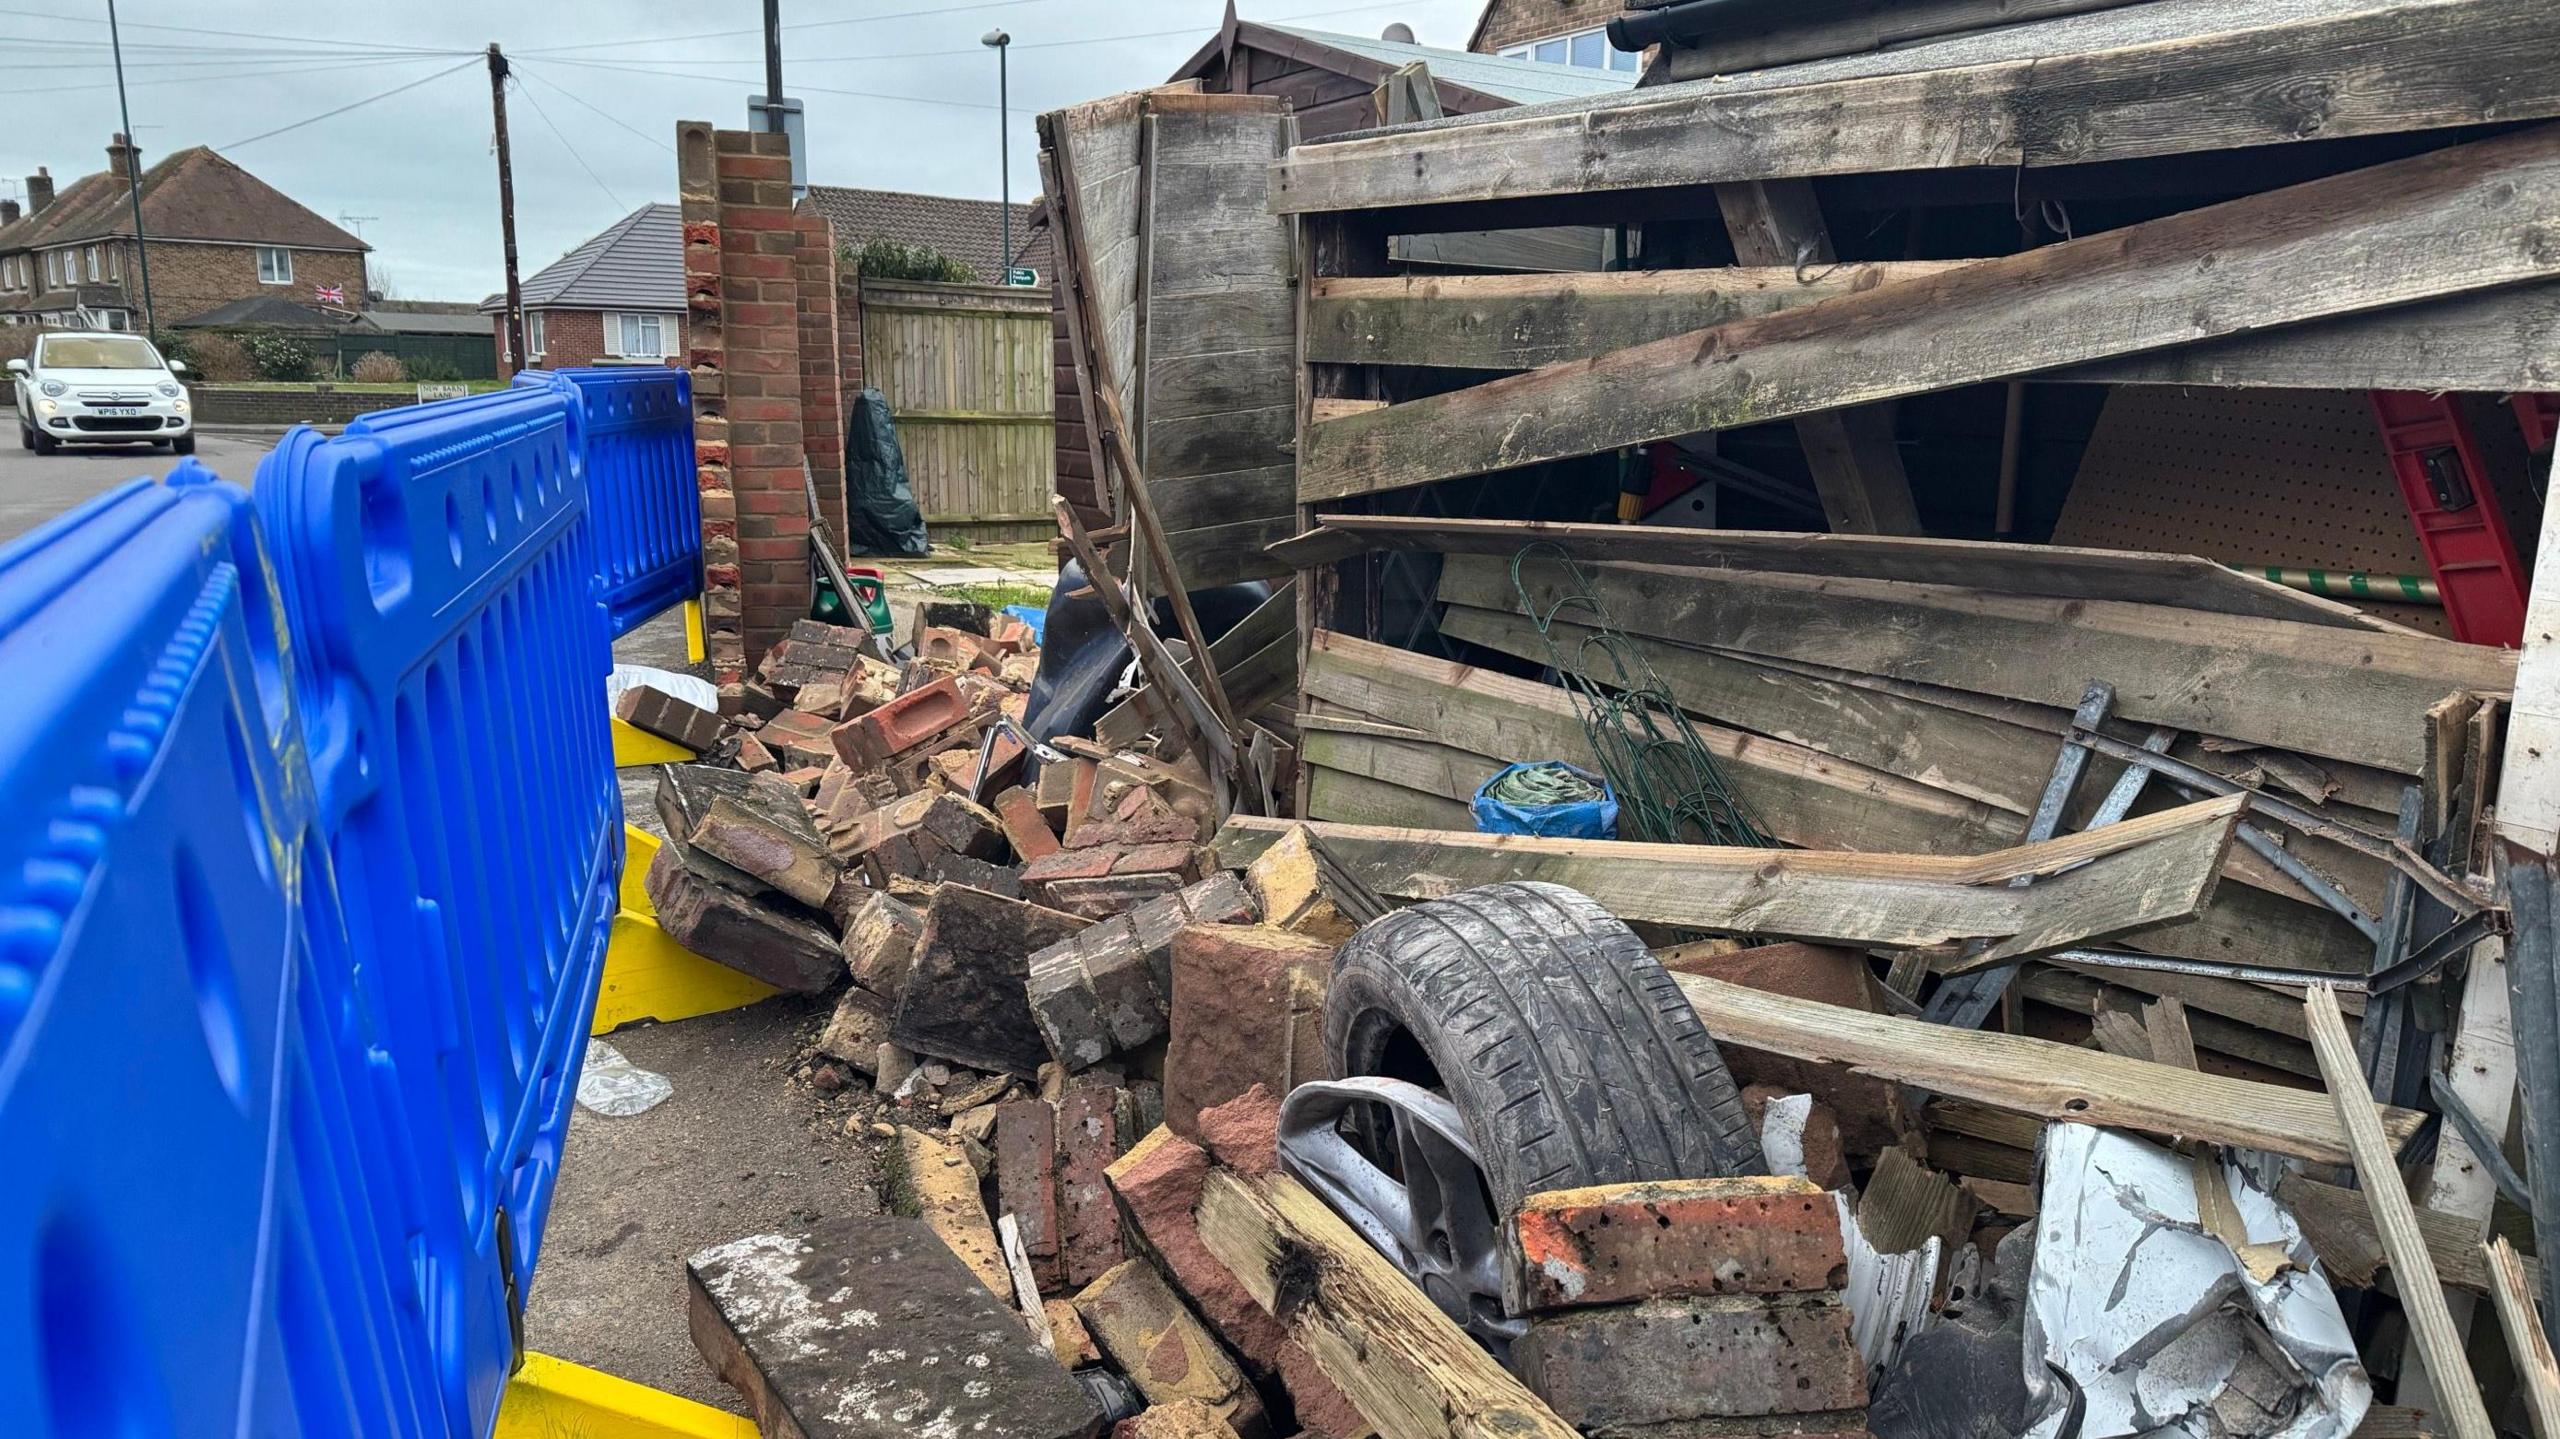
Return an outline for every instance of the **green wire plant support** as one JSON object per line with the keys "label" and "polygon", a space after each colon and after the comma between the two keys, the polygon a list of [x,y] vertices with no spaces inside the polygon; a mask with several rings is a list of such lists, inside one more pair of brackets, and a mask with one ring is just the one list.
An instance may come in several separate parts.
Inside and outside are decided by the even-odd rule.
{"label": "green wire plant support", "polygon": [[[1616,628],[1581,566],[1558,545],[1544,542],[1521,549],[1512,560],[1511,577],[1523,610],[1544,639],[1549,665],[1572,696],[1596,760],[1594,767],[1617,793],[1624,837],[1646,841],[1774,848],[1777,844],[1756,824],[1643,652]],[[1554,564],[1563,576],[1554,603],[1541,605],[1523,576],[1533,559]],[[1552,627],[1560,620],[1581,625],[1589,631],[1569,658]]]}

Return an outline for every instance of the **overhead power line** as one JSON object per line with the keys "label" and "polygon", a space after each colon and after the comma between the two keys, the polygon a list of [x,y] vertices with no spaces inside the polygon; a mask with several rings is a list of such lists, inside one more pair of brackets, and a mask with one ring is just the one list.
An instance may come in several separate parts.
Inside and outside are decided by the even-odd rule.
{"label": "overhead power line", "polygon": [[[300,65],[268,70],[229,71],[222,74],[148,79],[131,82],[134,89],[153,89],[172,86],[285,76],[297,76],[419,63],[429,57],[400,56],[315,66]],[[115,81],[13,90],[14,95],[64,94],[115,88]]]}
{"label": "overhead power line", "polygon": [[[780,27],[786,31],[802,31],[925,16],[934,16],[978,10],[1044,3],[1049,0],[978,0],[975,4],[947,5],[821,21],[801,22]],[[698,32],[684,35],[630,38],[609,41],[587,42],[528,51],[528,55],[559,55],[568,52],[734,37],[743,35],[762,36],[761,26],[714,32]]]}
{"label": "overhead power line", "polygon": [[518,76],[532,78],[602,119],[654,145],[670,154],[676,153],[674,145],[662,137],[652,135],[593,104],[573,91],[535,70],[528,69],[519,61],[510,59],[510,71]]}
{"label": "overhead power line", "polygon": [[601,176],[583,157],[547,113],[531,90],[519,82],[515,88],[533,108],[546,127],[553,133],[577,164],[619,210],[628,211],[630,207],[625,204]]}
{"label": "overhead power line", "polygon": [[481,62],[475,57],[409,82],[303,119],[225,145],[213,147],[217,152],[227,152],[337,116],[418,87],[476,65]]}
{"label": "overhead power line", "polygon": [[[125,21],[122,28],[219,37],[270,41],[289,45],[347,49],[343,42],[313,40],[308,37],[283,36],[223,29]],[[88,17],[15,9],[0,9],[0,15],[106,28],[108,21]],[[378,44],[371,47],[377,51],[407,51],[423,54],[451,54],[455,51],[423,47]]]}

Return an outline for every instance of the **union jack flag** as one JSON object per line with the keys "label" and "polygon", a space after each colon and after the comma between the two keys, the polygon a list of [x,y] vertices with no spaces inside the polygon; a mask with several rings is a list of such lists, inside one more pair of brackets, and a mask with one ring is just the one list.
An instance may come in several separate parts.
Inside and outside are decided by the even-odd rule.
{"label": "union jack flag", "polygon": [[343,304],[345,300],[344,286],[320,286],[315,288],[315,301],[319,303],[332,304]]}

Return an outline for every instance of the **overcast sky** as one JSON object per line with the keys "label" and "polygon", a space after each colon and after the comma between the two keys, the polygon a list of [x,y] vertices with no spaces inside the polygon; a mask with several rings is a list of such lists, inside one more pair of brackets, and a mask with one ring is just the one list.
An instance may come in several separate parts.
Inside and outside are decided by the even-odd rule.
{"label": "overcast sky", "polygon": [[[521,82],[510,91],[520,253],[528,275],[641,202],[674,199],[673,125],[682,118],[742,126],[746,95],[763,87],[759,0],[676,5],[603,0],[120,0],[127,82],[136,137],[148,160],[191,145],[209,144],[327,218],[348,217],[375,248],[376,280],[401,299],[479,299],[502,284],[488,85],[477,53],[494,39],[510,54]],[[814,182],[988,198],[999,194],[996,59],[978,41],[993,26],[1011,33],[1012,190],[1018,201],[1038,192],[1034,113],[1162,81],[1217,29],[1224,0],[826,0],[783,0],[786,91],[805,100]],[[119,126],[103,0],[0,0],[0,59],[14,104],[0,135],[0,195],[19,194],[23,176],[48,165],[58,186],[104,167],[106,140]],[[1239,0],[1245,17],[1372,36],[1399,20],[1424,43],[1462,49],[1480,0]]]}

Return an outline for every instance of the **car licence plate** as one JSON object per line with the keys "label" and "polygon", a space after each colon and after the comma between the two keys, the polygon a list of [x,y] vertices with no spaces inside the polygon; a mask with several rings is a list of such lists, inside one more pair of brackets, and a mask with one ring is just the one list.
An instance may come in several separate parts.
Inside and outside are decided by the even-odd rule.
{"label": "car licence plate", "polygon": [[91,411],[96,415],[110,417],[126,417],[139,416],[142,412],[141,406],[97,406]]}

